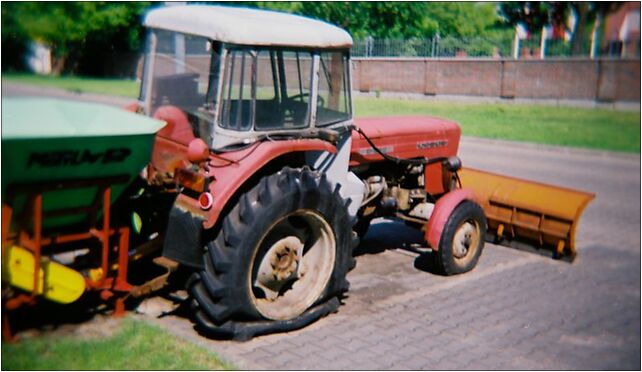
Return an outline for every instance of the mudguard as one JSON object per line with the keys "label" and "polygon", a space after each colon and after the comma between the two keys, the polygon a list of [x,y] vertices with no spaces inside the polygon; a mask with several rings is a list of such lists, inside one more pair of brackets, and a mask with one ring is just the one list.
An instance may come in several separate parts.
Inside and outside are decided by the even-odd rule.
{"label": "mudguard", "polygon": [[[272,160],[282,155],[294,152],[321,151],[336,153],[336,148],[328,142],[315,139],[305,140],[262,142],[243,150],[221,155],[211,155],[208,161],[208,170],[205,175],[211,180],[207,189],[212,196],[212,207],[204,211],[200,206],[198,200],[185,194],[180,194],[177,198],[169,218],[167,236],[163,250],[163,255],[187,265],[199,268],[203,266],[201,257],[203,246],[199,239],[190,238],[197,233],[199,237],[202,230],[212,228],[218,220],[219,216],[231,198],[246,181]],[[175,233],[176,238],[169,237]]]}
{"label": "mudguard", "polygon": [[172,208],[169,217],[169,222],[163,245],[163,256],[171,259],[185,265],[198,269],[203,269],[202,248],[202,222],[204,221],[188,211],[184,210],[175,204]]}
{"label": "mudguard", "polygon": [[465,189],[456,189],[441,197],[437,202],[429,220],[427,222],[424,235],[425,239],[429,244],[433,250],[438,250],[440,240],[443,230],[448,218],[457,206],[462,202],[466,200],[476,201],[474,194],[471,190],[463,188]]}
{"label": "mudguard", "polygon": [[220,156],[210,158],[208,175],[214,179],[209,186],[209,190],[213,196],[213,206],[208,212],[204,228],[210,228],[214,226],[221,212],[229,200],[246,181],[272,160],[282,155],[294,152],[323,151],[336,153],[336,147],[329,143],[321,140],[314,139],[312,140],[299,140],[285,141],[263,142],[249,148],[224,156],[228,160],[222,160]]}

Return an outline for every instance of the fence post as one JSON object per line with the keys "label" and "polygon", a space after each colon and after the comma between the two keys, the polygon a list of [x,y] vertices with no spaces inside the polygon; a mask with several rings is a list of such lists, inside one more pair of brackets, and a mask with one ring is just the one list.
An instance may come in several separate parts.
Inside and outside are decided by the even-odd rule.
{"label": "fence post", "polygon": [[598,28],[600,27],[601,19],[601,15],[598,15],[595,22],[592,32],[591,36],[590,55],[590,59],[594,59],[596,55],[596,49],[598,46],[597,40],[598,38]]}
{"label": "fence post", "polygon": [[546,26],[543,26],[542,29],[541,33],[540,48],[540,59],[544,59],[546,54],[545,50],[546,46],[546,39],[547,35]]}
{"label": "fence post", "polygon": [[432,38],[432,44],[431,57],[433,57],[434,59],[435,53],[435,43],[436,39],[434,35]]}
{"label": "fence post", "polygon": [[519,57],[519,45],[520,43],[519,38],[519,34],[516,26],[514,39],[513,42],[513,58],[516,59]]}

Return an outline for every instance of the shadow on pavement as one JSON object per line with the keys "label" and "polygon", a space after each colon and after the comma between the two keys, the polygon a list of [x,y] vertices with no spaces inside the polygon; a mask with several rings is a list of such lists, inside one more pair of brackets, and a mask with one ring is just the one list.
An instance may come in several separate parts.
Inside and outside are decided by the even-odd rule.
{"label": "shadow on pavement", "polygon": [[358,257],[364,255],[381,253],[387,250],[398,249],[417,254],[417,257],[414,262],[414,267],[418,270],[434,274],[439,275],[433,263],[433,253],[427,246],[422,233],[419,229],[406,225],[403,221],[396,219],[388,219],[378,218],[373,221],[367,233],[362,239],[359,245],[353,252],[353,256]]}

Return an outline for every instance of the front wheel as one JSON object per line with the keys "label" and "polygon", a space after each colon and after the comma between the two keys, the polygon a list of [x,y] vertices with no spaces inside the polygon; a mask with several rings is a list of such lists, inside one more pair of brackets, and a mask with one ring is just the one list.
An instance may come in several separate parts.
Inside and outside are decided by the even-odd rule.
{"label": "front wheel", "polygon": [[335,309],[339,302],[336,298],[348,289],[346,274],[353,265],[352,251],[355,241],[352,234],[352,225],[345,200],[339,195],[339,185],[333,188],[324,175],[308,169],[295,169],[285,168],[276,174],[263,178],[256,187],[240,197],[238,203],[224,219],[217,237],[208,244],[204,257],[205,269],[195,274],[187,285],[194,299],[193,309],[198,328],[214,335],[238,338],[248,338],[255,335],[299,328]]}
{"label": "front wheel", "polygon": [[475,267],[482,252],[485,240],[485,234],[487,227],[487,221],[483,210],[477,203],[466,200],[457,206],[453,211],[446,222],[439,243],[439,249],[434,253],[436,269],[446,275],[453,275],[467,272],[471,270]]}

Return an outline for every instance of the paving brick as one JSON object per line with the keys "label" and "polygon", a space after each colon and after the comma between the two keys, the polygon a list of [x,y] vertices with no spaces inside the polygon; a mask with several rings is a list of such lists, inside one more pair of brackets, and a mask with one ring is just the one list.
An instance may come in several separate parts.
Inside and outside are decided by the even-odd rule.
{"label": "paving brick", "polygon": [[324,349],[317,345],[311,342],[308,342],[293,348],[289,350],[291,353],[295,354],[300,357],[306,357],[310,355],[317,354],[321,354],[324,350]]}
{"label": "paving brick", "polygon": [[362,350],[369,349],[372,345],[371,343],[367,342],[361,338],[356,338],[342,346],[350,352],[359,352]]}
{"label": "paving brick", "polygon": [[[329,369],[328,360],[320,355],[310,355],[304,359],[300,360],[295,363],[291,363],[289,367],[283,369],[289,369],[318,370]],[[264,369],[270,369],[270,366],[265,365]]]}
{"label": "paving brick", "polygon": [[295,361],[299,360],[301,359],[297,355],[287,351],[282,351],[281,353],[275,354],[271,357],[270,357],[268,362],[277,369],[285,369]]}

